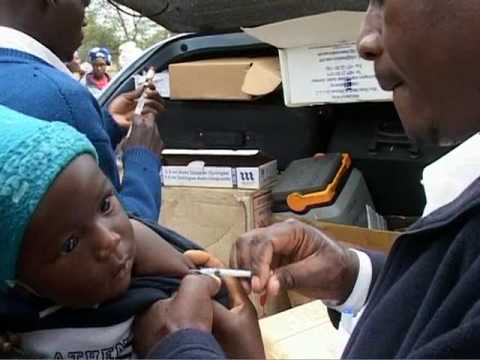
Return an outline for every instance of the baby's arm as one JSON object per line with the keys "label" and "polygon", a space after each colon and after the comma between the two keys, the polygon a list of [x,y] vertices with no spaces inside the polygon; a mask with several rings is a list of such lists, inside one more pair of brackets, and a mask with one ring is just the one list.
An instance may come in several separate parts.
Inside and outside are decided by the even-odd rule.
{"label": "baby's arm", "polygon": [[194,267],[191,261],[166,241],[159,235],[143,224],[135,220],[130,220],[132,223],[137,249],[135,261],[133,269],[134,275],[156,275],[182,277],[186,275],[189,269]]}

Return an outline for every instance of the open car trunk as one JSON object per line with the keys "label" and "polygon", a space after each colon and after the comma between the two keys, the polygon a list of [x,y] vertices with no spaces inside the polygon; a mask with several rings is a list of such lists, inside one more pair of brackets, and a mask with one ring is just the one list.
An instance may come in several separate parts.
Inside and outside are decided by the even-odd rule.
{"label": "open car trunk", "polygon": [[[425,203],[425,196],[421,180],[423,168],[443,155],[449,149],[433,147],[418,149],[410,143],[404,134],[401,123],[392,103],[360,103],[286,108],[281,90],[254,101],[241,102],[235,101],[184,101],[165,99],[167,111],[159,118],[159,127],[167,148],[216,149],[260,149],[278,160],[279,171],[283,171],[294,160],[311,156],[317,153],[351,153],[354,166],[361,171],[366,181],[376,208],[382,215],[421,216]],[[110,102],[116,95],[134,88],[133,76],[142,72],[152,66],[159,72],[167,70],[170,64],[195,60],[234,57],[276,56],[279,52],[276,48],[256,40],[244,33],[225,33],[221,34],[190,34],[177,37],[153,48],[116,78],[100,99],[102,105]]]}
{"label": "open car trunk", "polygon": [[179,33],[188,32],[203,32],[208,31],[215,32],[236,30],[242,27],[248,27],[266,24],[283,20],[337,10],[364,11],[368,4],[368,0],[114,0],[119,4],[124,5],[136,11],[149,18],[173,32]]}

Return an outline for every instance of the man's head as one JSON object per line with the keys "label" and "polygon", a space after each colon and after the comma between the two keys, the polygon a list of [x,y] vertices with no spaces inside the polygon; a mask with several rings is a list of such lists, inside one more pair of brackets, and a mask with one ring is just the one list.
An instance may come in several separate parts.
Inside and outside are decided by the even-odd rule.
{"label": "man's head", "polygon": [[420,142],[432,142],[437,144],[446,145],[458,142],[480,130],[480,71],[476,70],[480,53],[477,38],[480,33],[480,2],[468,0],[370,0],[370,4],[362,31],[358,41],[359,52],[365,58],[375,62],[376,73],[382,87],[387,90],[393,90],[395,104],[408,135]]}
{"label": "man's head", "polygon": [[83,39],[82,27],[85,25],[85,10],[91,0],[2,0],[0,3],[0,26],[8,26],[28,34],[47,47],[61,59],[66,62],[71,61],[75,50],[80,46]]}
{"label": "man's head", "polygon": [[78,52],[79,51],[75,51],[72,61],[65,63],[65,64],[70,71],[74,74],[78,73],[79,74],[84,75],[82,74],[81,63],[81,59]]}
{"label": "man's head", "polygon": [[79,67],[82,62],[80,55],[78,51],[75,51],[73,57],[72,62],[78,63]]}
{"label": "man's head", "polygon": [[0,147],[0,223],[3,231],[0,235],[0,286],[4,287],[6,279],[26,286],[40,296],[54,301],[59,304],[75,307],[94,305],[115,298],[129,287],[135,249],[132,226],[116,196],[114,189],[97,165],[95,150],[86,137],[64,123],[52,123],[30,118],[0,106],[0,128],[2,135]]}

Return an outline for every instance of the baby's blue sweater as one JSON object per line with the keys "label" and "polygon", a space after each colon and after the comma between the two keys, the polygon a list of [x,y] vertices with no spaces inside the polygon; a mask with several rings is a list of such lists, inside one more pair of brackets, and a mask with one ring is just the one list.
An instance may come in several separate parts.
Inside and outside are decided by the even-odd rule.
{"label": "baby's blue sweater", "polygon": [[118,191],[121,200],[127,211],[141,218],[154,222],[158,221],[160,202],[161,184],[159,175],[161,164],[159,158],[149,150],[143,147],[137,147],[129,148],[123,155],[124,171],[124,177],[121,185],[115,158],[114,150],[124,134],[123,130],[118,127],[108,112],[100,107],[97,101],[85,88],[72,78],[38,58],[26,53],[10,49],[0,48],[0,104],[28,115],[49,121],[59,121],[67,123],[86,135],[96,148],[99,159],[99,165]]}

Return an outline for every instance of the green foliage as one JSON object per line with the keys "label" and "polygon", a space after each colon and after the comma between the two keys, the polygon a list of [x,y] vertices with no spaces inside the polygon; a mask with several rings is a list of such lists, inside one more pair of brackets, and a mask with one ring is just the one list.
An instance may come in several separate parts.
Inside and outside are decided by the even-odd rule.
{"label": "green foliage", "polygon": [[93,12],[89,12],[87,16],[88,25],[84,30],[85,38],[79,52],[82,59],[86,60],[89,50],[94,47],[106,47],[111,50],[114,62],[116,62],[119,56],[118,49],[122,42],[120,37],[112,27],[97,21],[97,16]]}
{"label": "green foliage", "polygon": [[151,35],[137,42],[138,46],[143,49],[146,49],[150,47],[163,40],[167,39],[170,35],[170,34],[166,29],[159,27],[160,28]]}
{"label": "green foliage", "polygon": [[[117,63],[119,54],[119,46],[125,42],[132,41],[136,43],[139,48],[145,49],[168,37],[169,33],[162,27],[146,18],[136,15],[130,16],[114,7],[105,0],[92,0],[91,4],[87,11],[87,26],[85,29],[85,36],[83,44],[79,51],[81,58],[85,60],[89,50],[94,47],[106,47],[110,49],[112,53],[114,63]],[[133,14],[132,10],[123,8],[128,14]]]}

